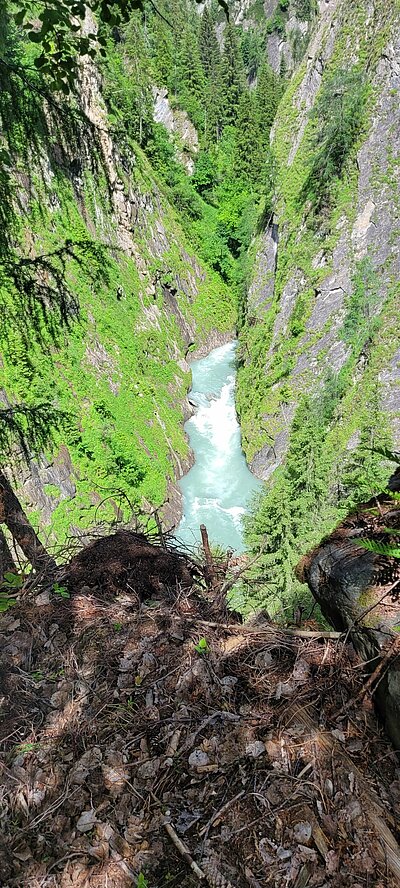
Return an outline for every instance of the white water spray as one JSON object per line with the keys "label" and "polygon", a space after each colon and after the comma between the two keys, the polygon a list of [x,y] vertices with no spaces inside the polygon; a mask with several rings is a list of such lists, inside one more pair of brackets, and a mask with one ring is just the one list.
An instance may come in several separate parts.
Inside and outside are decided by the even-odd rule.
{"label": "white water spray", "polygon": [[200,541],[200,523],[206,524],[211,542],[232,548],[239,552],[243,551],[242,517],[252,495],[259,487],[259,483],[250,473],[241,449],[240,430],[234,405],[235,371],[235,353],[236,343],[232,342],[213,350],[208,356],[192,364],[193,389],[190,396],[191,402],[197,405],[195,414],[188,421],[185,426],[195,457],[195,464],[189,472],[180,482],[183,498],[183,517],[176,534],[177,538],[189,544],[193,544]]}

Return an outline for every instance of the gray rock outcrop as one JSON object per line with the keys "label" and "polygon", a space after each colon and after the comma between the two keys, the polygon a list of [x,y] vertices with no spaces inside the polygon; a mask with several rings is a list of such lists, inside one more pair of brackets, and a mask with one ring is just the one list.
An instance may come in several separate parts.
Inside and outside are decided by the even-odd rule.
{"label": "gray rock outcrop", "polygon": [[[400,511],[389,497],[379,496],[350,516],[329,536],[300,562],[296,571],[300,580],[308,584],[324,615],[335,629],[348,633],[355,648],[366,665],[366,672],[372,672],[379,662],[380,658],[397,639],[400,622],[400,561],[376,554],[362,547],[359,541],[366,538],[387,541],[388,537],[381,529],[386,526],[400,529]],[[400,658],[394,656],[380,676],[375,688],[374,699],[387,733],[391,738],[396,748],[400,750]]]}

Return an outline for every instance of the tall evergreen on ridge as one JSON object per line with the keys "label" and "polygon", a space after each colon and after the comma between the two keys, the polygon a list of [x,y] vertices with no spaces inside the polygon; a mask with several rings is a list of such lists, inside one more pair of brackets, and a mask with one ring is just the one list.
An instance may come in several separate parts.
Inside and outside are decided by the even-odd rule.
{"label": "tall evergreen on ridge", "polygon": [[259,179],[262,160],[260,146],[258,122],[251,93],[247,90],[242,93],[239,103],[236,130],[235,169],[235,174],[243,179],[247,182],[257,182]]}
{"label": "tall evergreen on ridge", "polygon": [[221,72],[221,55],[213,21],[209,8],[205,6],[201,22],[199,38],[199,48],[204,74],[206,79],[205,96],[205,110],[204,139],[205,143],[211,145],[219,139],[221,127],[221,82],[220,78]]}
{"label": "tall evergreen on ridge", "polygon": [[235,26],[230,21],[226,27],[224,35],[224,45],[221,63],[221,96],[222,118],[223,125],[235,125],[238,115],[240,99],[246,87],[246,82],[245,73],[242,55],[240,49]]}
{"label": "tall evergreen on ridge", "polygon": [[259,71],[258,75],[256,91],[256,104],[260,127],[262,131],[266,133],[269,142],[269,132],[273,122],[280,96],[280,86],[279,79],[272,69],[268,62],[264,60]]}
{"label": "tall evergreen on ridge", "polygon": [[210,13],[208,6],[206,6],[203,12],[200,29],[199,40],[199,47],[201,59],[205,76],[211,78],[215,77],[220,61],[220,51],[213,20]]}
{"label": "tall evergreen on ridge", "polygon": [[202,131],[204,124],[204,108],[205,80],[201,60],[197,35],[191,22],[187,22],[183,32],[182,38],[178,49],[177,64],[178,69],[177,84],[184,106],[196,127]]}

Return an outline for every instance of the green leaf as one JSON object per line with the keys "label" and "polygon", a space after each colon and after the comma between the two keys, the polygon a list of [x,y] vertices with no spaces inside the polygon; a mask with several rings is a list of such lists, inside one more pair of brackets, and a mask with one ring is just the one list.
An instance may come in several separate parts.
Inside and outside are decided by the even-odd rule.
{"label": "green leaf", "polygon": [[3,575],[6,582],[11,588],[20,589],[24,582],[24,576],[15,574],[11,572],[7,572]]}

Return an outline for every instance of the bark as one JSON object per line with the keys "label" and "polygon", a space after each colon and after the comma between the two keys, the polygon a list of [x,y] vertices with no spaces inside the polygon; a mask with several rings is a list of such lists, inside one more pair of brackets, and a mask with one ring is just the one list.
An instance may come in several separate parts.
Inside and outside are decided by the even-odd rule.
{"label": "bark", "polygon": [[9,482],[4,474],[0,472],[0,523],[6,524],[13,538],[20,548],[27,559],[35,569],[56,570],[56,563],[49,555],[37,536]]}
{"label": "bark", "polygon": [[215,568],[209,543],[208,533],[205,525],[200,525],[200,529],[206,565],[205,566],[205,574],[207,585],[211,588],[215,587],[217,582]]}
{"label": "bark", "polygon": [[17,569],[14,563],[13,558],[6,539],[4,533],[0,527],[0,585],[4,577],[4,574],[8,572],[16,573]]}

